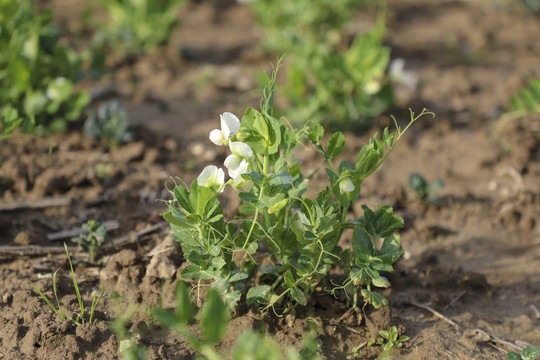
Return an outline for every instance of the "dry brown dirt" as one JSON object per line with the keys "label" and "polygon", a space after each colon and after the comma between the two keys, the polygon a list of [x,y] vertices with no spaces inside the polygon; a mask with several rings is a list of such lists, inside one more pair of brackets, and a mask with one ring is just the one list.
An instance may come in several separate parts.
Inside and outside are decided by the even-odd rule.
{"label": "dry brown dirt", "polygon": [[[406,220],[401,242],[406,253],[390,276],[392,287],[384,292],[391,306],[376,311],[368,307],[345,316],[349,308],[321,290],[305,308],[298,308],[294,321],[241,308],[233,317],[228,335],[218,346],[225,354],[243,329],[262,328],[282,345],[298,346],[309,321],[315,324],[321,340],[321,355],[329,359],[344,359],[355,347],[393,325],[411,338],[396,355],[396,359],[506,359],[507,345],[477,335],[479,330],[514,343],[540,345],[540,320],[532,309],[540,304],[540,116],[512,120],[497,138],[496,123],[509,97],[532,78],[540,78],[540,19],[525,11],[517,1],[466,1],[390,0],[388,6],[388,40],[393,58],[402,57],[419,80],[418,90],[399,89],[399,107],[426,108],[438,114],[434,120],[426,119],[414,126],[380,170],[365,182],[360,202],[375,205],[389,204]],[[172,290],[184,260],[159,216],[166,206],[155,200],[168,198],[163,186],[174,175],[190,182],[206,164],[224,160],[224,155],[207,140],[208,131],[218,126],[218,115],[226,110],[240,114],[249,106],[256,106],[260,92],[255,81],[258,70],[268,71],[273,57],[263,54],[256,45],[261,35],[248,7],[234,2],[192,2],[180,13],[180,23],[169,46],[123,66],[101,83],[115,82],[116,94],[128,109],[133,124],[138,126],[135,141],[117,148],[85,137],[77,130],[40,139],[23,138],[3,141],[0,148],[0,275],[0,359],[120,359],[118,342],[107,324],[123,314],[130,303],[156,307],[161,297],[165,305],[172,305]],[[61,240],[70,245],[82,294],[88,305],[91,291],[105,285],[107,294],[99,305],[95,322],[77,327],[59,319],[31,287],[31,282],[52,297],[52,272],[59,268],[59,294],[64,310],[76,311],[77,304]],[[104,266],[85,266],[84,255],[65,238],[51,242],[46,235],[77,227],[89,219],[118,221],[119,226],[109,234],[117,242],[103,251]],[[191,359],[195,356],[179,337],[153,325],[148,316],[139,311],[127,325],[130,330],[144,329],[137,340],[148,349],[148,359]],[[421,204],[407,186],[410,173],[420,173],[431,182],[442,177],[446,186],[436,194],[441,199],[433,204]],[[62,196],[65,205],[6,209],[14,201],[39,206],[39,200]],[[345,158],[353,157],[368,137],[348,134]],[[51,1],[59,13],[59,22],[70,25],[70,9],[65,0]],[[307,170],[318,167],[317,154],[305,152],[300,155]],[[224,209],[231,214],[237,201],[232,193],[223,195]],[[376,359],[379,348],[365,348],[362,358]],[[434,315],[424,305],[455,321],[457,325]],[[377,120],[377,128],[389,124],[387,115]],[[396,109],[393,113],[406,120],[408,111]],[[361,216],[359,203],[350,210]],[[189,58],[179,58],[180,48]]]}

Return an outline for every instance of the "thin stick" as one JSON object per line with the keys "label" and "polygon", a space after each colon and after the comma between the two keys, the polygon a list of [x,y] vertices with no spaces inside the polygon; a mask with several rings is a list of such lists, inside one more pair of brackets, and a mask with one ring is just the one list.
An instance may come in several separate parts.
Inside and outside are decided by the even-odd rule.
{"label": "thin stick", "polygon": [[[82,229],[79,225],[79,227],[47,234],[48,241],[52,241],[69,238],[77,236],[82,233]],[[107,221],[101,224],[106,227],[108,231],[115,230],[119,228],[119,222],[116,220]]]}
{"label": "thin stick", "polygon": [[444,320],[449,323],[457,329],[461,330],[465,328],[460,324],[454,320],[446,316],[432,308],[426,305],[420,304],[413,300],[408,301],[410,304],[430,312],[434,315]]}
{"label": "thin stick", "polygon": [[37,209],[50,207],[65,206],[70,205],[72,201],[72,197],[53,197],[49,198],[45,198],[36,200],[26,200],[0,203],[0,211],[11,211],[27,209]]}
{"label": "thin stick", "polygon": [[509,341],[499,337],[490,334],[483,330],[478,328],[474,329],[466,329],[465,327],[454,320],[444,315],[432,308],[426,305],[420,304],[413,300],[409,300],[409,303],[414,306],[421,308],[430,312],[434,315],[446,321],[452,325],[459,330],[465,330],[464,334],[468,337],[474,339],[479,342],[485,342],[499,350],[509,352],[496,346],[497,344],[502,345],[517,351],[520,352],[524,348]]}
{"label": "thin stick", "polygon": [[[11,256],[15,255],[22,256],[41,256],[51,254],[63,253],[66,250],[61,246],[49,246],[30,245],[26,246],[0,246],[0,256]],[[123,245],[137,241],[144,236],[167,227],[169,223],[165,222],[160,222],[137,232],[128,234],[115,239],[111,243],[105,244],[100,248],[104,251],[117,248]],[[79,252],[73,249],[72,252]]]}
{"label": "thin stick", "polygon": [[443,310],[446,310],[454,305],[460,298],[466,294],[466,291],[463,291],[463,292],[451,301],[449,303]]}

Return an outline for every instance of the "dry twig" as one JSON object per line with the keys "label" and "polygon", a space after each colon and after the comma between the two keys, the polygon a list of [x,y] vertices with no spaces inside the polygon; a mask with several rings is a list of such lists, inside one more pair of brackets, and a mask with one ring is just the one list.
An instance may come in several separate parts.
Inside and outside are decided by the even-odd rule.
{"label": "dry twig", "polygon": [[0,203],[0,212],[5,211],[13,211],[27,209],[38,209],[50,207],[65,206],[70,205],[72,201],[72,197],[52,197],[50,198],[46,198],[35,200],[26,200]]}
{"label": "dry twig", "polygon": [[456,321],[446,316],[429,306],[421,304],[413,300],[409,300],[409,303],[412,305],[428,311],[434,315],[445,321],[449,323],[453,326],[458,330],[464,330],[464,335],[477,341],[477,342],[481,342],[486,343],[503,352],[507,353],[509,351],[498,346],[504,346],[513,350],[520,352],[522,351],[524,347],[499,337],[490,334],[483,330],[478,328],[474,329],[468,329]]}

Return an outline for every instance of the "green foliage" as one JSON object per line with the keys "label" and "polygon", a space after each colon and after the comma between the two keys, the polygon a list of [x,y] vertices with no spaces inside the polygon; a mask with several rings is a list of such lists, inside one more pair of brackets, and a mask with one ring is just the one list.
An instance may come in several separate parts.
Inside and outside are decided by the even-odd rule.
{"label": "green foliage", "polygon": [[440,199],[437,198],[430,198],[431,194],[440,189],[444,187],[444,181],[441,179],[439,179],[434,182],[430,184],[419,174],[413,173],[410,177],[409,182],[409,186],[415,193],[418,199],[425,203],[432,202],[430,203],[436,202]]}
{"label": "green foliage", "polygon": [[115,317],[113,322],[109,325],[111,330],[115,332],[119,346],[119,349],[122,355],[125,360],[143,360],[147,359],[146,350],[144,347],[137,343],[136,336],[137,335],[127,330],[126,327],[131,320],[130,320],[135,313],[139,311],[139,305],[132,305],[121,311],[121,315]]}
{"label": "green foliage", "polygon": [[[393,215],[390,205],[374,210],[363,205],[364,217],[349,221],[346,217],[350,204],[358,199],[363,181],[381,165],[409,126],[421,116],[429,113],[424,110],[418,117],[411,111],[411,121],[405,129],[398,128],[395,134],[385,129],[381,139],[377,134],[361,149],[355,165],[342,161],[336,168],[335,159],[343,150],[346,143],[341,133],[334,134],[325,142],[323,127],[296,129],[288,127],[286,120],[272,117],[272,100],[276,73],[265,90],[260,112],[252,108],[246,111],[241,122],[230,113],[222,114],[222,130],[214,130],[209,138],[217,144],[230,146],[233,153],[224,161],[231,177],[225,184],[223,170],[213,165],[207,166],[191,185],[177,185],[170,191],[174,199],[168,201],[169,211],[163,215],[170,224],[176,240],[180,242],[185,257],[190,264],[183,269],[181,276],[185,279],[199,282],[214,279],[213,287],[218,288],[231,309],[242,299],[243,293],[248,306],[259,306],[263,313],[281,304],[288,311],[298,304],[306,305],[310,296],[321,282],[326,282],[331,268],[336,265],[344,268],[348,277],[345,283],[334,288],[332,292],[342,289],[353,298],[352,304],[356,306],[358,294],[375,307],[388,303],[383,296],[373,291],[372,287],[386,287],[390,285],[383,273],[393,271],[392,265],[402,254],[399,236],[393,233],[403,225],[403,219]],[[308,198],[306,194],[310,179],[303,176],[300,164],[295,160],[293,149],[307,137],[328,162],[327,174],[328,186],[319,192],[317,198]],[[227,184],[238,190],[242,204],[239,209],[241,216],[225,223],[218,194]],[[352,249],[343,250],[338,244],[345,229],[355,229]],[[250,286],[256,278],[256,286]]]}
{"label": "green foliage", "polygon": [[288,65],[287,72],[288,88],[285,94],[290,103],[289,111],[295,114],[295,123],[300,124],[310,121],[337,129],[364,130],[372,125],[370,119],[386,110],[393,104],[393,92],[386,72],[390,59],[390,49],[382,44],[385,33],[384,15],[379,16],[376,25],[366,32],[357,35],[352,42],[345,36],[345,27],[351,20],[355,9],[365,6],[366,2],[351,0],[299,0],[295,1],[255,0],[249,2],[253,8],[259,22],[265,32],[264,45],[267,49],[279,55],[286,54]]}
{"label": "green foliage", "polygon": [[108,141],[109,143],[116,144],[126,143],[132,139],[132,135],[129,130],[129,125],[126,111],[122,105],[117,101],[113,100],[104,103],[99,106],[97,111],[90,115],[85,122],[83,132],[88,136]]}
{"label": "green foliage", "polygon": [[387,331],[385,330],[379,330],[380,337],[376,341],[376,343],[382,346],[383,350],[387,350],[398,349],[402,347],[404,342],[409,340],[409,337],[405,335],[398,336],[397,328],[394,326]]}
{"label": "green foliage", "polygon": [[60,29],[52,25],[52,12],[45,10],[37,13],[31,0],[3,0],[0,4],[0,115],[2,128],[1,134],[5,137],[20,127],[25,133],[33,130],[60,131],[65,129],[68,122],[77,120],[90,99],[86,92],[75,92],[74,85],[81,68],[81,57],[71,50],[59,43]]}
{"label": "green foliage", "polygon": [[540,81],[535,79],[531,79],[529,83],[529,88],[524,87],[520,88],[518,94],[513,95],[511,98],[511,103],[508,109],[515,111],[521,111],[527,114],[540,112]]}
{"label": "green foliage", "polygon": [[507,123],[518,118],[540,113],[540,80],[535,79],[530,80],[528,88],[524,87],[520,88],[517,94],[512,95],[510,103],[507,106],[507,111],[498,120],[496,130],[497,137],[499,137]]}
{"label": "green foliage", "polygon": [[88,222],[82,225],[83,232],[78,236],[71,239],[71,241],[77,243],[82,250],[88,252],[89,256],[89,261],[92,265],[96,263],[96,256],[99,249],[104,244],[110,240],[107,234],[107,227],[94,220],[89,220]]}
{"label": "green foliage", "polygon": [[138,55],[146,53],[159,46],[166,44],[175,25],[178,9],[186,0],[98,0],[99,4],[106,10],[107,16],[105,20],[97,20],[99,29],[93,38],[95,48],[103,48],[122,57],[129,55]]}
{"label": "green foliage", "polygon": [[507,355],[507,360],[535,360],[540,357],[540,346],[529,346],[524,348],[520,354],[519,354],[515,352],[509,352]]}
{"label": "green foliage", "polygon": [[299,353],[290,348],[286,357],[283,357],[273,340],[251,330],[246,330],[242,332],[230,354],[223,356],[216,351],[215,345],[222,340],[227,330],[229,319],[229,313],[226,305],[216,289],[210,289],[199,316],[198,323],[201,330],[201,337],[197,337],[189,326],[194,320],[194,306],[191,302],[186,284],[178,281],[175,292],[176,305],[173,311],[161,308],[152,310],[152,314],[157,323],[166,328],[172,329],[183,337],[192,349],[201,354],[203,359],[215,360],[228,359],[242,360],[246,359],[259,360],[318,360],[317,351],[319,345],[315,334],[309,334],[304,340],[304,347]]}
{"label": "green foliage", "polygon": [[90,314],[88,314],[88,320],[86,319],[84,303],[78,287],[78,285],[67,246],[64,244],[65,249],[70,267],[75,291],[79,306],[79,314],[75,317],[65,314],[61,308],[57,294],[56,277],[58,270],[53,274],[53,290],[57,306],[54,306],[47,296],[37,288],[35,284],[31,283],[32,286],[35,290],[62,320],[69,320],[76,325],[80,325],[86,322],[92,322],[95,310],[98,304],[105,292],[105,287],[103,284],[103,288],[99,297],[96,291],[93,292],[92,302],[90,309]]}

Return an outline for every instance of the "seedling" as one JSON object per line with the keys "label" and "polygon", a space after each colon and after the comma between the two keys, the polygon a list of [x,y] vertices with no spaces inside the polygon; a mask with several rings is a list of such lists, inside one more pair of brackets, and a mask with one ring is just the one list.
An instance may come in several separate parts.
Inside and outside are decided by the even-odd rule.
{"label": "seedling", "polygon": [[78,243],[81,249],[89,254],[89,262],[92,264],[96,264],[96,256],[99,249],[102,245],[106,243],[109,239],[106,226],[105,226],[94,220],[89,220],[88,222],[82,225],[83,232],[78,236],[71,239],[72,242]]}
{"label": "seedling", "polygon": [[515,352],[508,352],[507,356],[507,360],[535,360],[540,357],[540,346],[528,346],[523,349],[520,354],[519,354]]}
{"label": "seedling", "polygon": [[425,203],[435,203],[440,199],[438,198],[431,197],[431,194],[439,190],[444,187],[444,181],[441,179],[439,179],[434,182],[430,184],[419,174],[413,173],[410,177],[409,184],[410,188],[414,191],[418,199]]}
{"label": "seedling", "polygon": [[[355,165],[343,160],[337,166],[335,160],[345,149],[345,138],[341,132],[334,133],[327,141],[323,141],[324,129],[318,125],[295,129],[284,118],[276,119],[272,114],[272,109],[276,71],[265,89],[260,112],[253,108],[247,109],[241,121],[231,113],[221,115],[221,128],[210,132],[210,140],[218,145],[230,147],[231,153],[224,162],[230,178],[225,182],[225,171],[214,165],[207,166],[190,186],[177,184],[170,192],[175,199],[168,201],[169,211],[162,216],[169,222],[189,264],[182,270],[181,276],[200,285],[210,279],[214,280],[213,286],[218,288],[230,307],[234,307],[246,291],[247,305],[259,307],[264,314],[279,305],[289,311],[298,304],[305,305],[317,286],[327,279],[332,266],[341,266],[347,274],[347,280],[329,291],[345,290],[356,307],[358,294],[377,308],[388,303],[383,296],[373,291],[373,287],[388,287],[391,283],[380,273],[393,271],[393,264],[403,253],[396,230],[403,226],[403,219],[394,215],[390,205],[373,210],[363,204],[364,216],[353,220],[347,220],[348,207],[359,198],[362,182],[380,166],[409,127],[421,116],[431,113],[424,109],[418,116],[411,111],[411,122],[403,129],[396,124],[396,133],[391,133],[385,128],[381,139],[377,134],[360,150]],[[328,163],[326,171],[328,185],[314,198],[307,198],[306,193],[311,177],[305,178],[301,171],[303,166],[295,160],[293,149],[303,141],[309,141]],[[237,190],[242,203],[238,210],[240,216],[225,223],[218,195],[227,184]],[[337,244],[346,229],[353,229],[352,249],[343,249]],[[260,278],[256,286],[249,287],[253,278]]]}
{"label": "seedling", "polygon": [[380,337],[376,340],[372,339],[371,345],[372,344],[376,343],[382,347],[383,350],[387,350],[398,349],[402,347],[404,342],[409,340],[409,337],[405,335],[398,336],[397,328],[394,326],[387,331],[383,330],[379,330]]}
{"label": "seedling", "polygon": [[80,325],[86,322],[92,322],[95,310],[98,304],[105,292],[105,288],[104,284],[100,294],[98,295],[96,291],[93,292],[92,302],[90,309],[90,313],[87,321],[86,319],[84,303],[81,296],[75,274],[72,264],[68,249],[66,244],[64,244],[65,249],[68,260],[70,266],[70,270],[72,275],[73,283],[79,305],[80,313],[75,317],[65,314],[61,308],[57,294],[56,275],[59,269],[55,271],[52,278],[53,280],[53,291],[57,306],[54,306],[47,296],[37,288],[35,284],[31,283],[32,286],[35,290],[62,320],[69,320],[76,325]]}

